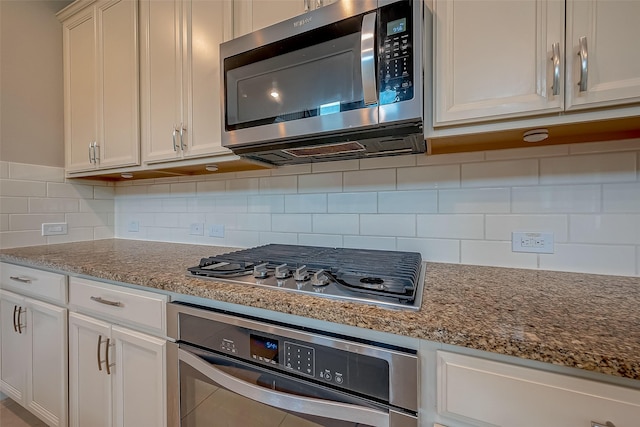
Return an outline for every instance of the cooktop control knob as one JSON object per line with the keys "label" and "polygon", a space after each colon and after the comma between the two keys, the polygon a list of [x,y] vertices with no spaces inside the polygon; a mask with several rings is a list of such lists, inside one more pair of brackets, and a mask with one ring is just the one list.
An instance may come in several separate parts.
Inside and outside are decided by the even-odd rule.
{"label": "cooktop control knob", "polygon": [[309,273],[308,273],[306,265],[303,266],[295,270],[294,278],[295,280],[300,282],[309,280]]}
{"label": "cooktop control knob", "polygon": [[275,277],[278,279],[284,279],[290,276],[291,273],[287,264],[283,264],[278,266],[275,268]]}
{"label": "cooktop control knob", "polygon": [[262,279],[267,277],[268,276],[267,263],[263,263],[258,265],[254,266],[254,272],[253,274],[255,278]]}
{"label": "cooktop control knob", "polygon": [[312,286],[319,287],[325,286],[329,284],[330,280],[325,271],[326,270],[320,269],[313,276],[313,278],[311,282]]}

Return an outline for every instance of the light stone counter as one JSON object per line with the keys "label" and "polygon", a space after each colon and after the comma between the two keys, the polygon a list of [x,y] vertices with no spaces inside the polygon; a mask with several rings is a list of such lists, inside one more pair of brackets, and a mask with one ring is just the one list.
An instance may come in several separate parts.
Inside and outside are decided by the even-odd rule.
{"label": "light stone counter", "polygon": [[390,310],[378,307],[243,285],[228,284],[186,276],[186,268],[197,265],[201,257],[223,254],[233,248],[114,239],[0,250],[1,261],[61,271],[243,305],[400,335],[578,368],[633,379],[640,380],[640,278],[434,263],[428,263],[422,307],[418,312]]}

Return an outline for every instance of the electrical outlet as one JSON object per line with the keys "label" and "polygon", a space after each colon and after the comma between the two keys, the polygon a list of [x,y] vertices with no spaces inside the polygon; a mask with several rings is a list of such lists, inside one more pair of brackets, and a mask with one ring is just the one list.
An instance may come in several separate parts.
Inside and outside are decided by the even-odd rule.
{"label": "electrical outlet", "polygon": [[222,224],[211,224],[209,227],[209,236],[212,237],[216,237],[223,238],[224,236],[224,225]]}
{"label": "electrical outlet", "polygon": [[512,251],[515,252],[540,253],[554,253],[554,238],[552,232],[512,232]]}
{"label": "electrical outlet", "polygon": [[192,223],[190,226],[190,235],[204,235],[204,224],[202,223]]}
{"label": "electrical outlet", "polygon": [[66,223],[42,223],[42,236],[61,235],[67,235],[68,227]]}
{"label": "electrical outlet", "polygon": [[128,232],[139,232],[139,222],[137,221],[130,221],[128,224]]}

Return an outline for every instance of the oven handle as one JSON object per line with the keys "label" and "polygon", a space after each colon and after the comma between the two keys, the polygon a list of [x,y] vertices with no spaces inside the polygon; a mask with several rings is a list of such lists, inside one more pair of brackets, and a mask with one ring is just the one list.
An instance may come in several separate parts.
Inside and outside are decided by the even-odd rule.
{"label": "oven handle", "polygon": [[222,371],[193,354],[189,352],[178,348],[178,359],[196,369],[223,388],[255,401],[274,407],[295,412],[368,425],[375,427],[389,427],[389,413],[354,405],[298,396],[267,389],[244,381]]}

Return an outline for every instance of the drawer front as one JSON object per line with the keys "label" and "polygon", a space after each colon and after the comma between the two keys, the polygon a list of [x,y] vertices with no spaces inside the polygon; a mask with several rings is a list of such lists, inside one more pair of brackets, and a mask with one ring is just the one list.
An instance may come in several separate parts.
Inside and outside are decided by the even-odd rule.
{"label": "drawer front", "polygon": [[160,294],[84,279],[71,277],[69,287],[69,302],[71,306],[79,311],[104,317],[114,323],[127,325],[155,332],[160,332],[163,336],[166,332],[165,323],[165,307],[168,297]]}
{"label": "drawer front", "polygon": [[438,387],[437,391],[438,411],[441,415],[479,426],[508,426],[529,427],[552,426],[591,426],[592,421],[604,425],[608,421],[617,426],[635,426],[640,418],[640,391],[590,380],[466,356],[440,351],[438,355]]}
{"label": "drawer front", "polygon": [[12,290],[21,294],[35,297],[62,304],[66,304],[67,300],[67,276],[58,273],[54,273],[27,267],[4,263],[0,263],[0,287],[7,289]]}

